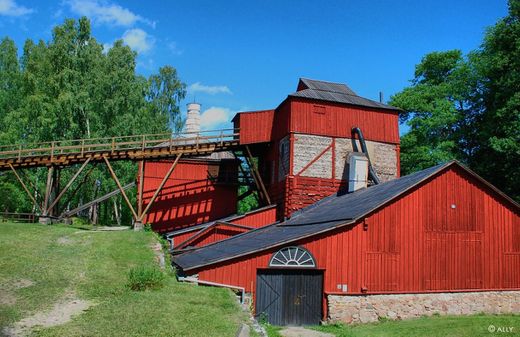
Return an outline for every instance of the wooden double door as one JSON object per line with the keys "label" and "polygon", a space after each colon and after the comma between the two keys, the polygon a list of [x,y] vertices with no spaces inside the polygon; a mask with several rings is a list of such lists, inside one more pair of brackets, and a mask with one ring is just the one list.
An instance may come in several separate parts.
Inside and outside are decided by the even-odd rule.
{"label": "wooden double door", "polygon": [[283,326],[288,325],[314,325],[319,324],[322,318],[323,278],[323,271],[312,269],[269,269],[257,271],[256,300],[255,310],[257,318],[262,319],[266,319],[270,324]]}

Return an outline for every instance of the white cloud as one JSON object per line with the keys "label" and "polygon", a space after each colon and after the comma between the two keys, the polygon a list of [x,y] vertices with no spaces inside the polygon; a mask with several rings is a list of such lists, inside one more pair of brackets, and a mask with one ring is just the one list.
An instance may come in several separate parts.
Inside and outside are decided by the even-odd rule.
{"label": "white cloud", "polygon": [[142,22],[148,24],[154,28],[155,28],[155,23],[134,13],[128,9],[112,3],[109,3],[103,0],[69,0],[67,2],[72,12],[79,15],[91,18],[96,23],[122,26],[129,27],[133,25],[137,22]]}
{"label": "white cloud", "polygon": [[122,39],[128,46],[139,53],[144,53],[150,50],[153,46],[155,42],[154,38],[141,29],[135,28],[126,31],[123,35]]}
{"label": "white cloud", "polygon": [[182,55],[184,52],[184,50],[183,50],[178,47],[176,42],[172,41],[167,44],[168,48],[173,55]]}
{"label": "white cloud", "polygon": [[226,86],[210,86],[204,85],[199,82],[197,82],[189,86],[188,91],[192,93],[199,92],[201,92],[213,95],[221,93],[232,94],[231,90]]}
{"label": "white cloud", "polygon": [[0,15],[16,17],[27,15],[34,12],[34,10],[23,6],[18,5],[15,1],[16,0],[0,0]]}
{"label": "white cloud", "polygon": [[216,107],[211,107],[204,111],[201,115],[201,129],[213,129],[224,124],[230,123],[232,112],[229,108]]}

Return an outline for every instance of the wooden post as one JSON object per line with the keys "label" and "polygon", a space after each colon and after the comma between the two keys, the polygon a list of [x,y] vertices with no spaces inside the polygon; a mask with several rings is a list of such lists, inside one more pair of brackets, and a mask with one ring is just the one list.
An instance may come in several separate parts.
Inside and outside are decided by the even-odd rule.
{"label": "wooden post", "polygon": [[116,183],[121,193],[132,213],[134,217],[134,220],[137,222],[139,219],[133,207],[120,182],[112,168],[109,161],[106,156],[102,156],[112,177]]}
{"label": "wooden post", "polygon": [[51,166],[48,169],[48,173],[47,177],[44,202],[43,211],[43,215],[46,216],[49,202],[50,195],[52,188],[52,181],[54,168],[55,167]]}
{"label": "wooden post", "polygon": [[144,159],[139,162],[139,175],[138,196],[137,200],[138,206],[138,216],[141,220],[142,219],[143,203],[143,197],[144,181],[144,177],[145,161]]}
{"label": "wooden post", "polygon": [[169,178],[173,172],[173,171],[182,155],[182,153],[181,153],[179,154],[178,154],[174,162],[171,166],[169,170],[164,177],[161,183],[155,192],[147,206],[141,215],[141,216],[139,220],[142,221],[142,220],[146,215],[149,210],[153,204],[158,195],[162,190],[166,182]]}

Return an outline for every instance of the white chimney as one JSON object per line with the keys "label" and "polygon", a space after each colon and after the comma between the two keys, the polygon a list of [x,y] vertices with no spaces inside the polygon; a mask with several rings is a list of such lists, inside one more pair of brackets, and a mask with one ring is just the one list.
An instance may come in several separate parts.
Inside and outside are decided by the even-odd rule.
{"label": "white chimney", "polygon": [[185,131],[187,132],[191,132],[196,133],[200,132],[200,111],[201,105],[198,103],[191,103],[187,104],[187,117],[185,127]]}
{"label": "white chimney", "polygon": [[351,153],[349,160],[349,184],[348,191],[353,192],[363,188],[367,188],[368,174],[368,160],[364,154],[356,153]]}

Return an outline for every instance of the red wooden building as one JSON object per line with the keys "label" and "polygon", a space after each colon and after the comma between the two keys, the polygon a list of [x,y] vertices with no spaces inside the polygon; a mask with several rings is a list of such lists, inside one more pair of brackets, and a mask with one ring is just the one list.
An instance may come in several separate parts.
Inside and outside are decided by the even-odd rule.
{"label": "red wooden building", "polygon": [[[501,302],[503,312],[519,310],[520,291],[513,294],[489,292],[496,290],[520,290],[520,209],[519,205],[471,171],[455,162],[451,162],[351,193],[337,193],[295,213],[290,219],[174,256],[174,262],[186,276],[198,276],[199,280],[241,287],[253,295],[257,315],[264,314],[272,324],[315,324],[329,316],[354,322],[368,312],[374,312],[383,305],[379,302],[375,308],[363,308],[362,304],[379,299],[375,294],[423,294],[470,292],[487,292],[472,300],[467,313],[491,310],[488,303],[479,303],[495,296],[514,296]],[[424,306],[425,314],[450,312],[442,301],[449,295],[431,299]],[[404,318],[407,313],[399,313],[411,299],[419,307],[422,299],[394,296],[391,300],[393,310]],[[348,298],[347,303],[358,301],[361,305],[357,312],[345,314],[341,303],[343,297]],[[383,317],[389,317],[387,311],[376,314]],[[359,302],[359,296],[366,299]]]}
{"label": "red wooden building", "polygon": [[236,129],[240,129],[240,144],[249,146],[259,159],[260,169],[272,201],[278,205],[280,219],[337,191],[347,184],[348,177],[348,154],[356,152],[352,132],[353,127],[359,127],[363,132],[372,164],[383,182],[399,176],[399,149],[398,108],[357,96],[350,88],[343,84],[305,79],[300,79],[296,92],[289,95],[276,109],[238,113],[233,120]]}

